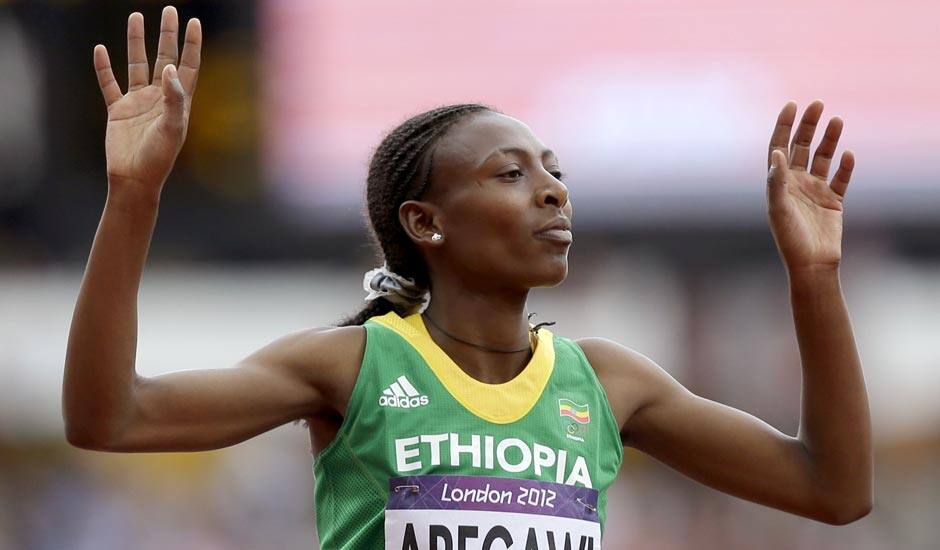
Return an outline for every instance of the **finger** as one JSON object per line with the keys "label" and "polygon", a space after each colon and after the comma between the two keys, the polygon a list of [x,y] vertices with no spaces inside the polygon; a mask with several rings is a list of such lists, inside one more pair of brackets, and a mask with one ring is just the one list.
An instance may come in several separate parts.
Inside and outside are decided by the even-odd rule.
{"label": "finger", "polygon": [[145,47],[144,30],[144,20],[142,14],[135,12],[129,16],[127,32],[128,62],[128,78],[129,82],[128,91],[133,91],[148,85],[149,69]]}
{"label": "finger", "polygon": [[809,153],[811,144],[817,124],[823,110],[823,104],[820,100],[815,100],[806,108],[792,140],[790,148],[790,168],[797,170],[806,170],[809,159]]}
{"label": "finger", "polygon": [[834,117],[828,124],[824,135],[813,157],[811,174],[824,180],[827,179],[831,161],[835,153],[843,127],[843,123],[842,119],[838,117]]}
{"label": "finger", "polygon": [[160,36],[154,70],[153,77],[153,84],[159,86],[161,83],[163,71],[166,66],[171,64],[176,65],[178,58],[178,36],[179,32],[178,19],[178,15],[176,9],[171,6],[166,6],[162,12]]}
{"label": "finger", "polygon": [[186,95],[180,82],[176,68],[172,65],[166,65],[161,76],[161,83],[164,99],[164,103],[163,124],[172,131],[177,132],[183,126],[184,120],[184,104]]}
{"label": "finger", "polygon": [[100,87],[107,107],[123,97],[121,90],[115,79],[106,47],[100,44],[95,46],[93,55],[94,61],[94,65],[98,81]]}
{"label": "finger", "polygon": [[185,42],[180,60],[179,73],[180,80],[183,87],[187,94],[192,95],[196,87],[201,59],[202,35],[201,22],[194,18],[189,20],[185,35]]}
{"label": "finger", "polygon": [[784,106],[778,116],[772,135],[770,142],[767,161],[767,167],[770,168],[771,164],[771,155],[774,150],[780,150],[786,154],[790,136],[797,108],[797,104],[793,101],[788,101]]}
{"label": "finger", "polygon": [[840,196],[844,196],[855,166],[854,154],[848,150],[843,153],[841,158],[839,167],[834,176],[830,185],[831,189]]}
{"label": "finger", "polygon": [[771,200],[777,200],[786,194],[786,181],[789,176],[789,170],[786,155],[781,150],[775,150],[771,152],[771,166],[768,172],[767,179],[767,184],[768,194]]}

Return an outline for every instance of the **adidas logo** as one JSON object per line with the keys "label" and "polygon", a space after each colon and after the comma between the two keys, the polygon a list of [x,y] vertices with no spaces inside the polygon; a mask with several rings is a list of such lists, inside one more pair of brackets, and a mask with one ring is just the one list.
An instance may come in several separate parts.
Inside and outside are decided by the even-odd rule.
{"label": "adidas logo", "polygon": [[404,375],[397,377],[395,382],[385,389],[379,399],[379,406],[402,408],[412,408],[426,405],[430,402],[428,396],[420,394],[408,380]]}

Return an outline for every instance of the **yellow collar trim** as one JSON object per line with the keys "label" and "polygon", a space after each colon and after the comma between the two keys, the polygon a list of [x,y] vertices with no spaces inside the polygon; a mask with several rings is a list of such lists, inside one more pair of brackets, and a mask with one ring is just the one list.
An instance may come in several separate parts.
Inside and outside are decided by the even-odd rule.
{"label": "yellow collar trim", "polygon": [[431,338],[419,313],[415,313],[403,318],[393,311],[371,319],[393,330],[405,339],[422,357],[428,366],[454,398],[471,413],[487,421],[498,424],[508,424],[521,419],[529,412],[541,396],[554,368],[555,356],[552,332],[543,327],[539,329],[535,350],[531,359],[522,372],[509,381],[499,384],[488,384],[477,380],[466,373]]}

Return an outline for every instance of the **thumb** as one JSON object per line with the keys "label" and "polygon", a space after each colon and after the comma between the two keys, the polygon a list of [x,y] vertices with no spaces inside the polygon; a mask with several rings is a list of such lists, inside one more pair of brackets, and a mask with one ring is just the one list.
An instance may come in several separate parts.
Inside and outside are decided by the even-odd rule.
{"label": "thumb", "polygon": [[164,99],[164,123],[170,128],[176,130],[182,128],[184,119],[184,110],[185,92],[179,80],[177,71],[175,66],[168,64],[164,69],[162,73],[162,87]]}
{"label": "thumb", "polygon": [[785,154],[779,150],[774,150],[771,155],[771,165],[767,175],[767,181],[768,193],[771,199],[780,198],[786,193],[786,182],[789,177],[789,170]]}

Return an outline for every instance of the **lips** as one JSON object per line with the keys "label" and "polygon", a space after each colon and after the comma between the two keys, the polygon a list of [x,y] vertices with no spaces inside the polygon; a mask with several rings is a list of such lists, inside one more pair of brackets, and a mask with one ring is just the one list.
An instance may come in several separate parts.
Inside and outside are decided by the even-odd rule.
{"label": "lips", "polygon": [[564,217],[558,217],[534,233],[535,238],[568,244],[572,243],[571,225],[569,220]]}

